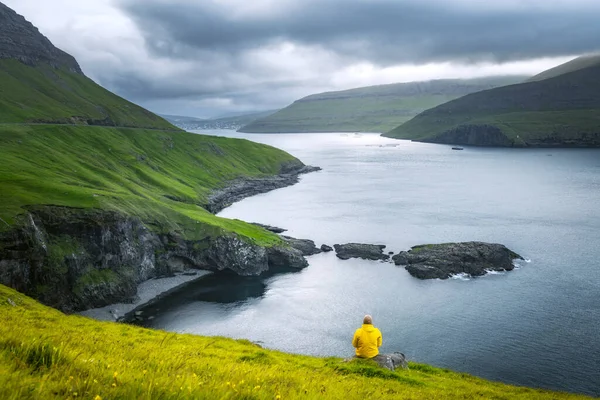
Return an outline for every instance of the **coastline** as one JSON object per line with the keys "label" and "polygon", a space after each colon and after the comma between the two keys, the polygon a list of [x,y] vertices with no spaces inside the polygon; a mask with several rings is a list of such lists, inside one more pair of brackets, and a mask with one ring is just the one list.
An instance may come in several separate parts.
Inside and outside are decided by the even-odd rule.
{"label": "coastline", "polygon": [[[191,283],[213,273],[211,271],[196,269],[189,269],[172,277],[156,278],[141,282],[137,287],[137,300],[131,303],[115,303],[103,307],[90,309],[74,313],[76,314],[103,321],[117,321],[128,320],[134,317],[137,310],[152,303],[173,292],[181,289]],[[223,188],[213,192],[209,198],[209,203],[206,208],[214,215],[234,203],[248,197],[293,185],[299,182],[300,175],[321,170],[320,167],[307,166],[299,162],[282,167],[282,171],[278,175],[262,178],[243,178],[230,182]]]}
{"label": "coastline", "polygon": [[283,166],[281,172],[277,175],[259,178],[241,178],[229,182],[222,188],[214,191],[210,194],[208,199],[207,210],[214,214],[216,214],[236,202],[248,197],[272,191],[281,188],[291,186],[299,182],[300,175],[320,171],[321,167],[307,166],[299,162],[287,166]]}
{"label": "coastline", "polygon": [[197,270],[187,270],[172,277],[156,278],[145,281],[139,284],[137,288],[137,300],[131,303],[117,303],[98,308],[90,309],[75,313],[76,314],[103,321],[118,321],[126,318],[140,308],[148,305],[168,294],[181,288],[212,273],[211,271]]}

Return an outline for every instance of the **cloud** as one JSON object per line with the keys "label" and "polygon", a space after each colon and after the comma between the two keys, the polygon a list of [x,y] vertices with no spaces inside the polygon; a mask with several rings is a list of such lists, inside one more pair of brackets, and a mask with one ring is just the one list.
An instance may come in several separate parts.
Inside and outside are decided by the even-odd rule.
{"label": "cloud", "polygon": [[239,7],[240,1],[124,0],[120,3],[124,11],[139,25],[151,51],[158,55],[182,58],[193,58],[211,51],[234,54],[247,50],[289,42],[304,46],[322,48],[354,61],[368,61],[383,65],[453,61],[465,62],[488,61],[510,61],[588,52],[598,49],[600,4],[589,1],[535,1],[521,2],[509,1],[503,3],[461,0],[448,1],[434,0],[346,0],[259,1],[256,6]]}
{"label": "cloud", "polygon": [[505,74],[535,74],[585,52],[597,50],[596,38],[600,36],[600,24],[596,23],[600,8],[595,0],[505,0],[501,2],[474,0],[128,0],[96,0],[92,2],[76,0],[3,0],[31,21],[58,46],[76,57],[87,75],[111,90],[156,112],[204,117],[231,111],[247,111],[282,107],[303,96],[323,91],[345,89],[365,85],[445,78],[463,78]]}

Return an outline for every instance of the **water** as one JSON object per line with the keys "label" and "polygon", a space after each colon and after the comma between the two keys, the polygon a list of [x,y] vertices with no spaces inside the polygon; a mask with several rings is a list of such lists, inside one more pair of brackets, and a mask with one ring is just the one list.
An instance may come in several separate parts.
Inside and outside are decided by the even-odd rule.
{"label": "water", "polygon": [[421,281],[389,263],[358,260],[340,261],[331,253],[309,257],[310,267],[298,273],[277,275],[266,279],[213,276],[172,295],[146,311],[155,316],[149,326],[173,331],[244,338],[261,342],[268,347],[301,354],[346,356],[352,354],[351,337],[365,313],[373,313],[375,325],[384,333],[382,352],[401,351],[413,360],[515,384],[600,395],[600,150],[512,149],[467,149],[453,152],[449,146],[423,144],[387,139],[371,134],[333,134],[247,135],[226,131],[214,131],[221,135],[245,138],[283,148],[308,164],[324,167],[322,172],[305,175],[298,185],[246,199],[226,209],[219,215],[288,228],[288,235],[328,244],[354,242],[386,244],[394,253],[416,244],[476,240],[502,243],[532,261],[514,271],[467,280],[461,279]]}

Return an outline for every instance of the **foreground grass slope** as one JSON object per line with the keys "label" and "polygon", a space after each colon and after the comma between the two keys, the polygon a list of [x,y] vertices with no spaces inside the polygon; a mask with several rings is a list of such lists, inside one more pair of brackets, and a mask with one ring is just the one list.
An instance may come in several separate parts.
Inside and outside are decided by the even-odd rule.
{"label": "foreground grass slope", "polygon": [[592,65],[545,79],[497,88],[471,94],[428,110],[383,136],[439,143],[514,146],[600,146],[600,63],[593,63]]}
{"label": "foreground grass slope", "polygon": [[0,398],[8,400],[29,399],[283,399],[293,398],[314,399],[320,398],[349,399],[444,399],[451,398],[514,399],[583,399],[583,396],[518,387],[486,381],[469,375],[412,363],[408,371],[390,372],[379,368],[367,361],[347,363],[338,358],[319,358],[289,354],[263,349],[245,340],[177,334],[114,323],[100,322],[77,316],[66,316],[0,284]]}
{"label": "foreground grass slope", "polygon": [[282,164],[297,161],[294,157],[278,149],[244,140],[203,136],[180,131],[166,131],[104,127],[45,125],[0,125],[0,217],[0,230],[7,229],[27,206],[48,204],[84,208],[96,208],[114,210],[141,218],[148,226],[161,231],[181,231],[188,239],[199,239],[210,233],[211,227],[234,231],[267,244],[277,238],[258,228],[238,221],[215,217],[204,209],[209,192],[235,178],[264,176],[277,174]]}
{"label": "foreground grass slope", "polygon": [[437,80],[425,82],[415,82],[365,87],[343,91],[329,92],[308,96],[269,116],[257,120],[241,128],[241,132],[277,133],[296,132],[351,132],[355,131],[386,132],[427,109],[472,92],[515,83],[522,81],[526,77],[492,77],[466,80]]}

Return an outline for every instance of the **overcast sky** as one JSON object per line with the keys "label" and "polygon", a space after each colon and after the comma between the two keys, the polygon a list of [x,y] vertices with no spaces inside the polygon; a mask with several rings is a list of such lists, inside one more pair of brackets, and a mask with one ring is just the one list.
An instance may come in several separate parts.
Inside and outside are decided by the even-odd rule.
{"label": "overcast sky", "polygon": [[378,84],[445,78],[465,78],[492,75],[521,74],[532,75],[582,54],[600,50],[600,1],[594,0],[185,0],[0,0],[27,18],[57,46],[76,57],[86,74],[109,89],[156,112],[205,117],[231,112],[280,108],[307,94]]}

